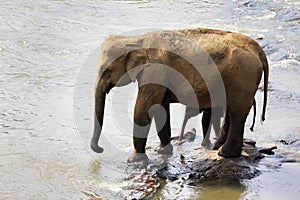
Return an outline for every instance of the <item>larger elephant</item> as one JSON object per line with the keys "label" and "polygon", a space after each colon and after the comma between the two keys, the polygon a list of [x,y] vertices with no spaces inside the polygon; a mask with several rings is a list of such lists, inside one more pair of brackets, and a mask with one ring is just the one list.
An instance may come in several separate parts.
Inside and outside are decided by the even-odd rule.
{"label": "larger elephant", "polygon": [[[262,117],[262,122],[265,118],[268,84],[268,65],[266,55],[258,43],[249,37],[241,34],[227,31],[200,28],[194,29],[171,31],[157,31],[139,36],[111,36],[103,43],[100,65],[99,76],[96,82],[95,93],[95,113],[94,132],[91,141],[91,147],[94,151],[100,153],[104,150],[98,144],[99,139],[102,129],[106,95],[113,87],[126,85],[137,80],[139,85],[138,94],[134,110],[134,121],[133,136],[134,152],[131,158],[137,160],[147,158],[145,147],[152,118],[154,118],[161,144],[160,153],[172,153],[169,104],[179,102],[187,106],[202,109],[222,106],[226,112],[220,136],[213,149],[219,149],[218,155],[225,157],[238,157],[241,153],[243,142],[244,124],[253,103],[253,100],[264,71],[264,93]],[[155,105],[159,105],[164,108],[164,118]],[[220,98],[225,100],[219,102]],[[200,50],[194,44],[199,46]],[[202,66],[197,68],[198,64]]]}

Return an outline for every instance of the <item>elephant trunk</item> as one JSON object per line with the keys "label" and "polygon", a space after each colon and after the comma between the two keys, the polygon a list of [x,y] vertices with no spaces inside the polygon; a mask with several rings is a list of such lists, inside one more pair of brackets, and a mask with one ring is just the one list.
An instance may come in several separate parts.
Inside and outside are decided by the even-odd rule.
{"label": "elephant trunk", "polygon": [[94,152],[98,153],[102,153],[104,150],[103,148],[98,145],[98,143],[100,136],[102,130],[104,113],[105,103],[106,94],[105,90],[101,89],[101,87],[97,87],[95,95],[95,106],[94,125],[94,130],[93,135],[91,141],[91,148]]}

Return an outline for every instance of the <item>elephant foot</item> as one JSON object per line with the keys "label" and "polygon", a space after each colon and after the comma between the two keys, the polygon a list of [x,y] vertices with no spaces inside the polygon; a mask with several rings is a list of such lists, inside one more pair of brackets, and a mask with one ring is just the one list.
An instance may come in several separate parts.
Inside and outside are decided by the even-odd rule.
{"label": "elephant foot", "polygon": [[128,163],[137,162],[142,162],[140,161],[144,162],[148,162],[148,160],[149,160],[147,155],[145,154],[147,153],[139,153],[133,152],[135,153],[131,154],[127,160]]}
{"label": "elephant foot", "polygon": [[168,144],[164,146],[159,146],[155,149],[157,152],[157,153],[165,155],[172,155],[173,151],[173,147],[171,143]]}
{"label": "elephant foot", "polygon": [[229,148],[223,145],[219,150],[218,153],[218,155],[223,157],[226,158],[233,158],[240,157],[242,149],[241,148],[239,149]]}
{"label": "elephant foot", "polygon": [[222,145],[217,143],[218,142],[216,142],[213,147],[212,149],[214,150],[218,150]]}
{"label": "elephant foot", "polygon": [[202,146],[207,147],[207,148],[211,146],[211,142],[210,139],[204,139],[201,144]]}
{"label": "elephant foot", "polygon": [[224,144],[226,140],[221,138],[221,140],[219,137],[218,139],[214,145],[213,150],[217,150]]}

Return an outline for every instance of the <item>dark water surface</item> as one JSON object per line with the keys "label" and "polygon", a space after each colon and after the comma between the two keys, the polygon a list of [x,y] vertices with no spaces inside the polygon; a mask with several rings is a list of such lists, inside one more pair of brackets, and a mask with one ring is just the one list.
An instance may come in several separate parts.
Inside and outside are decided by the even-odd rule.
{"label": "dark water surface", "polygon": [[[278,151],[288,154],[291,159],[300,160],[300,141],[285,146],[280,140],[291,142],[300,138],[300,2],[296,0],[273,0],[269,1],[259,0],[240,1],[236,0],[188,1],[129,0],[89,1],[15,1],[1,2],[0,11],[0,147],[0,199],[124,199],[123,187],[127,179],[138,172],[128,169],[125,161],[132,150],[132,111],[137,90],[134,84],[121,88],[116,88],[108,95],[104,129],[100,144],[104,146],[105,152],[100,155],[93,154],[87,146],[92,130],[93,87],[101,43],[108,35],[125,33],[130,34],[145,32],[150,28],[169,29],[207,27],[237,31],[258,39],[267,54],[270,66],[270,89],[266,123],[260,124],[258,119],[253,133],[246,129],[245,137],[255,139],[259,145],[272,144],[278,145]],[[300,192],[300,165],[296,163],[283,164],[279,169],[271,165],[276,161],[267,159],[268,167],[262,167],[263,174],[257,178],[245,181],[219,180],[209,181],[197,186],[180,185],[172,182],[162,182],[156,198],[171,199],[298,199]],[[175,104],[172,108],[172,136],[179,135],[184,107]],[[149,136],[149,157],[154,159],[158,156],[150,151],[159,143],[153,126]],[[196,142],[201,142],[201,130],[198,122],[201,118],[197,117],[190,121],[187,128],[196,128],[197,134]],[[259,90],[256,97],[260,116],[262,101],[262,92]],[[251,125],[252,112],[247,122],[247,128]],[[182,149],[183,154],[189,149],[187,144],[186,149]]]}

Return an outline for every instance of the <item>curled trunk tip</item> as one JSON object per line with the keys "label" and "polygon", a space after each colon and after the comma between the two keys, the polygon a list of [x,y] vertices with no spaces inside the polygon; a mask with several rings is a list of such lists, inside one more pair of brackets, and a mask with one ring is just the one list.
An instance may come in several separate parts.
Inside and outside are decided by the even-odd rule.
{"label": "curled trunk tip", "polygon": [[103,153],[104,149],[97,144],[91,143],[91,148],[94,152],[99,153]]}

